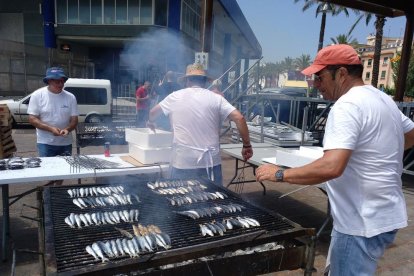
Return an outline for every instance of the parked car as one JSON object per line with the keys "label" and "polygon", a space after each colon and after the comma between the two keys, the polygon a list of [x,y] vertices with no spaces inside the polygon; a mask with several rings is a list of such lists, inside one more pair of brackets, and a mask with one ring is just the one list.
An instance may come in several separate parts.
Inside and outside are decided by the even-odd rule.
{"label": "parked car", "polygon": [[[98,123],[105,121],[112,117],[112,95],[111,84],[109,80],[99,79],[87,79],[69,78],[65,84],[65,88],[64,89],[74,94],[77,100],[79,113],[79,122]],[[31,96],[31,94],[19,100],[8,100],[2,102],[7,104],[11,113],[14,125],[19,124],[29,124],[29,115],[26,113]]]}

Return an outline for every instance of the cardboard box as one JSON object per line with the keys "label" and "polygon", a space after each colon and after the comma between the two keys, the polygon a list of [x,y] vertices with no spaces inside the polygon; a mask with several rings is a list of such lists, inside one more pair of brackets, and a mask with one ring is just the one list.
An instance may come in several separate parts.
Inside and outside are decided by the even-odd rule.
{"label": "cardboard box", "polygon": [[11,121],[12,122],[10,113],[3,113],[5,114],[0,114],[0,126],[7,126],[11,125]]}
{"label": "cardboard box", "polygon": [[10,112],[8,106],[5,104],[0,104],[0,114],[9,114]]}

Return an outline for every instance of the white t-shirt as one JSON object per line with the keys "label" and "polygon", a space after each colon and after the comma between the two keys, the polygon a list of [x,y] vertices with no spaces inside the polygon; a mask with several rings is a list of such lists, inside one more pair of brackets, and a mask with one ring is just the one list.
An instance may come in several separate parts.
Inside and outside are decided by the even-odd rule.
{"label": "white t-shirt", "polygon": [[[47,86],[38,89],[31,96],[27,112],[31,115],[39,116],[41,121],[42,121],[49,125],[63,129],[69,125],[71,115],[72,116],[78,116],[79,114],[76,99],[74,95],[64,90],[61,93],[57,94],[50,92]],[[67,135],[66,137],[60,136],[54,136],[51,132],[39,129],[36,129],[37,135],[37,143],[60,146],[72,144],[72,135]]]}
{"label": "white t-shirt", "polygon": [[335,230],[345,234],[370,237],[407,226],[407,218],[406,207],[401,185],[402,164],[404,147],[404,134],[414,128],[414,123],[400,112],[395,103],[389,96],[369,85],[365,85],[351,89],[337,101],[331,110],[327,121],[324,139],[324,150],[341,149],[348,149],[353,151],[343,174],[339,177],[327,182],[327,190],[331,205]]}
{"label": "white t-shirt", "polygon": [[203,168],[221,164],[219,141],[220,130],[221,124],[235,108],[223,97],[209,90],[198,87],[192,87],[179,90],[168,95],[164,100],[159,103],[165,116],[169,116],[174,134],[173,142],[175,146],[172,163],[174,167],[181,169]]}

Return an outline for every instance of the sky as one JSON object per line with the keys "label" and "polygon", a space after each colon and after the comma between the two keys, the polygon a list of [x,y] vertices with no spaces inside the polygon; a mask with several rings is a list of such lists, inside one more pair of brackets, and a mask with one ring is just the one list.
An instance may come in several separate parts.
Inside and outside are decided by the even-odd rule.
{"label": "sky", "polygon": [[[303,13],[302,9],[304,1],[301,1],[295,4],[293,0],[236,0],[262,47],[262,52],[265,62],[274,62],[281,61],[286,57],[296,58],[304,54],[309,54],[312,60],[317,52],[321,20],[321,15],[315,16],[316,4]],[[347,34],[350,28],[358,17],[351,10],[348,18],[343,14],[335,16],[327,14],[324,42],[324,46],[331,44],[331,38],[334,38],[340,34]],[[387,18],[384,28],[384,36],[391,37],[403,37],[406,22],[405,15],[397,18]],[[359,43],[366,43],[366,37],[370,34],[375,34],[375,26],[374,28],[375,17],[373,17],[367,27],[363,19],[350,36],[356,38]]]}

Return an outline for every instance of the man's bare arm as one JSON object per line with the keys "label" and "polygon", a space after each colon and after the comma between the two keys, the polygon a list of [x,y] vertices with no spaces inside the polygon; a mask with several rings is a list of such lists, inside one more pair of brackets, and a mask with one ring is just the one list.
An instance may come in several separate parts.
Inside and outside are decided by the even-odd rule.
{"label": "man's bare arm", "polygon": [[58,128],[51,126],[40,120],[39,116],[31,115],[29,115],[29,121],[35,128],[43,130],[48,131],[55,135],[55,136],[59,136],[61,130]]}

